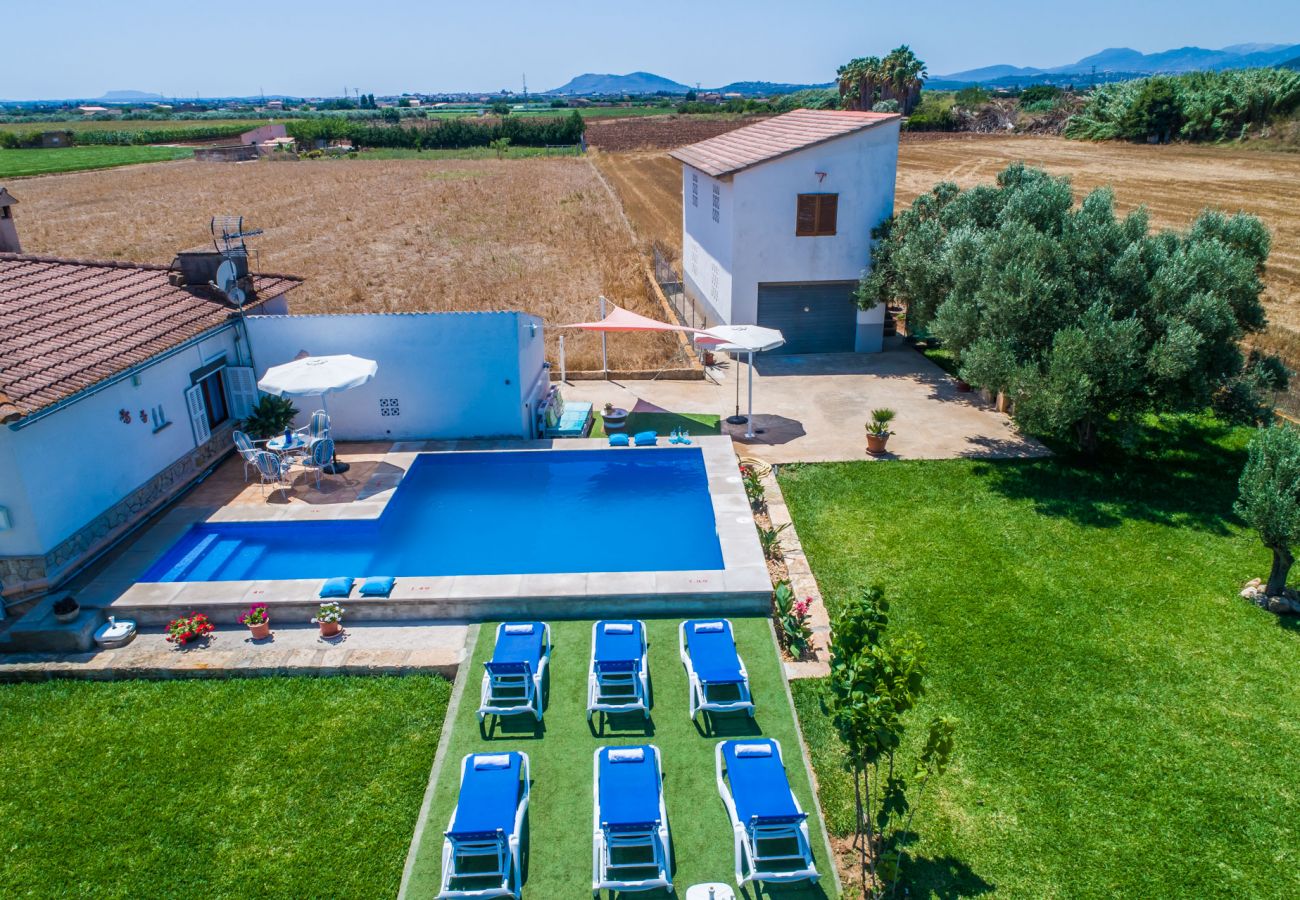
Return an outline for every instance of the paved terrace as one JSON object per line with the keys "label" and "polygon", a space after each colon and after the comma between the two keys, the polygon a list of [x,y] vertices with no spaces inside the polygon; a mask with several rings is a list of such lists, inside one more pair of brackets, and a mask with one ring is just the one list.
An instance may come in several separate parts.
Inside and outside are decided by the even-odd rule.
{"label": "paved terrace", "polygon": [[[746,426],[722,425],[737,443],[737,453],[772,463],[839,461],[871,459],[865,452],[864,427],[873,408],[890,407],[897,413],[888,447],[891,458],[934,459],[965,457],[1019,457],[1045,455],[1047,451],[1038,441],[1021,436],[1008,418],[972,392],[960,393],[955,380],[899,338],[887,339],[885,352],[874,354],[825,354],[801,356],[757,356],[754,377],[755,440],[745,439]],[[735,410],[735,378],[739,376],[741,413],[746,410],[747,366],[719,356],[720,365],[710,371],[716,381],[576,381],[563,388],[567,399],[591,401],[598,409],[607,401],[636,412],[664,411],[729,415]]]}

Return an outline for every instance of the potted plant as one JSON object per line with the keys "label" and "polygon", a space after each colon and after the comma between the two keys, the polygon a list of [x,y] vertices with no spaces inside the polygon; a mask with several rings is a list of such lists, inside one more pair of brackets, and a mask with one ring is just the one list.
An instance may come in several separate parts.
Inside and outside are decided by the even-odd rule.
{"label": "potted plant", "polygon": [[870,421],[866,425],[866,431],[867,451],[873,455],[881,455],[885,453],[887,441],[893,432],[889,430],[889,423],[895,418],[895,411],[888,408],[880,408],[872,411]]}
{"label": "potted plant", "polygon": [[249,629],[253,640],[261,640],[270,637],[270,627],[268,610],[265,604],[255,604],[246,611],[241,620]]}
{"label": "potted plant", "polygon": [[299,410],[295,408],[289,399],[268,394],[263,396],[251,410],[248,416],[242,423],[242,430],[256,440],[265,440],[281,434],[290,427]]}
{"label": "potted plant", "polygon": [[311,620],[313,624],[318,624],[321,637],[325,638],[334,637],[342,631],[341,624],[345,609],[337,602],[330,601],[320,603],[318,615]]}
{"label": "potted plant", "polygon": [[205,638],[214,631],[215,627],[205,614],[192,613],[172,620],[168,623],[166,640],[179,646],[184,647],[193,641]]}
{"label": "potted plant", "polygon": [[80,613],[80,607],[73,595],[69,594],[57,599],[52,606],[52,612],[56,621],[60,623],[67,623],[76,619]]}

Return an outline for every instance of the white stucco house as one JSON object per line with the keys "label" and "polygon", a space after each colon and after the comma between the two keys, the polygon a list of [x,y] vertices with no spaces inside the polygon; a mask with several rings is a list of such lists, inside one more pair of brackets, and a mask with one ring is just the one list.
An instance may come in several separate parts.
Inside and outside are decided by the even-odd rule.
{"label": "white stucco house", "polygon": [[[241,279],[247,300],[238,307],[210,284],[223,255],[210,250],[182,252],[171,266],[66,259],[19,253],[11,196],[0,189],[4,212],[0,243],[0,609],[56,588],[203,476],[233,450],[231,433],[258,398],[257,382],[267,369],[300,356],[351,353],[379,360],[379,373],[369,384],[331,399],[335,436],[341,439],[533,438],[539,403],[549,387],[540,319],[516,312],[290,316],[286,296],[301,278],[250,272]],[[315,397],[297,400],[302,425],[318,406]]]}
{"label": "white stucco house", "polygon": [[898,114],[831,110],[796,110],[670,152],[682,164],[683,228],[682,266],[686,292],[706,309],[711,320],[727,324],[757,324],[782,330],[787,341],[781,353],[878,352],[882,345],[885,309],[859,310],[852,294],[872,255],[871,231],[893,213],[900,121]]}

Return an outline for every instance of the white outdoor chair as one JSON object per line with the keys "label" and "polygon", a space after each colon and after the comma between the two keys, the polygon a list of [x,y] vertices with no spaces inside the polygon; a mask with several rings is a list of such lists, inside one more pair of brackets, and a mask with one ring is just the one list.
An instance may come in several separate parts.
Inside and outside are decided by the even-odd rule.
{"label": "white outdoor chair", "polygon": [[317,490],[319,490],[321,483],[321,476],[325,469],[333,460],[335,449],[333,440],[329,438],[322,438],[311,443],[308,454],[298,458],[298,464],[308,471],[314,472]]}
{"label": "white outdoor chair", "polygon": [[261,478],[260,486],[264,497],[267,484],[274,484],[274,488],[285,492],[287,485],[285,474],[287,468],[282,460],[275,454],[266,450],[255,450],[253,460]]}
{"label": "white outdoor chair", "polygon": [[266,441],[255,441],[242,431],[237,430],[232,433],[233,442],[243,461],[244,479],[247,484],[250,468],[256,469],[255,455],[258,451],[258,444],[265,445]]}
{"label": "white outdoor chair", "polygon": [[307,426],[297,431],[305,437],[309,448],[317,441],[331,437],[330,424],[330,417],[322,410],[317,410],[312,415]]}

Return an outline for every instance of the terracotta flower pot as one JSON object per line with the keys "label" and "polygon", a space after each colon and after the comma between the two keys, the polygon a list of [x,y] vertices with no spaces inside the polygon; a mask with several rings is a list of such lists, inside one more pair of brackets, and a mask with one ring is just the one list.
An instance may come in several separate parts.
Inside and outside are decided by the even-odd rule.
{"label": "terracotta flower pot", "polygon": [[326,638],[337,636],[342,630],[340,622],[319,622],[319,628],[321,637]]}
{"label": "terracotta flower pot", "polygon": [[886,446],[889,435],[879,435],[868,433],[866,437],[867,445],[867,452],[873,455],[883,455],[886,451]]}
{"label": "terracotta flower pot", "polygon": [[252,639],[257,640],[267,639],[270,635],[270,625],[269,620],[261,623],[248,625]]}

